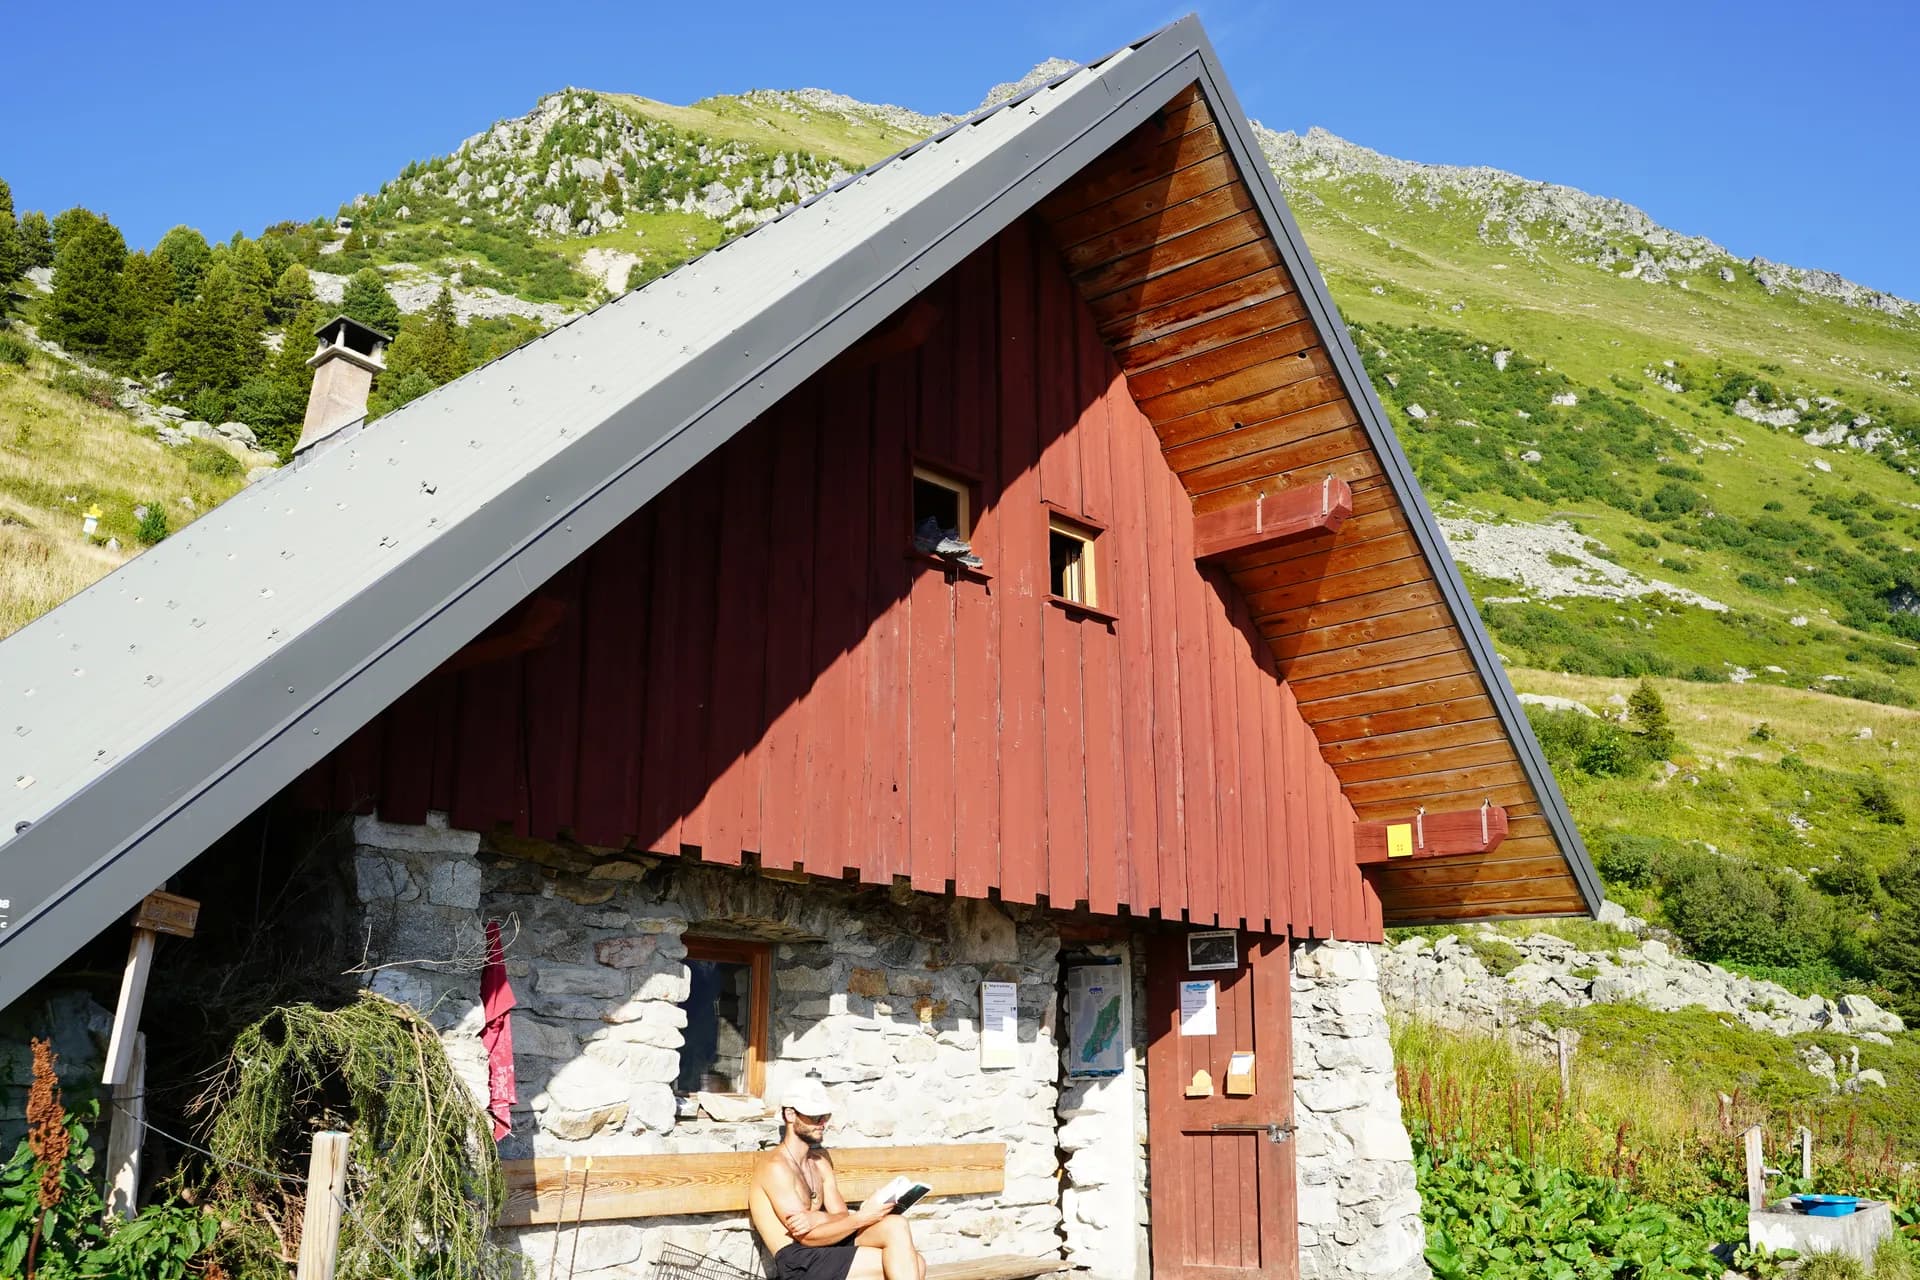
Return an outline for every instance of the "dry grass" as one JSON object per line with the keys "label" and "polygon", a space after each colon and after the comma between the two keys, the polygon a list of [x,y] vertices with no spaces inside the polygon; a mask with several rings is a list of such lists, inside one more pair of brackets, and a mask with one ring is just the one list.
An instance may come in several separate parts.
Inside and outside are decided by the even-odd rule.
{"label": "dry grass", "polygon": [[[38,354],[27,369],[0,368],[0,637],[12,632],[114,569],[138,551],[136,505],[163,503],[175,531],[243,487],[242,476],[215,476],[191,469],[186,452],[170,450],[120,412],[103,409],[48,384],[57,366]],[[118,538],[121,550],[110,551],[81,534],[81,513],[94,503],[101,507],[100,536]]]}

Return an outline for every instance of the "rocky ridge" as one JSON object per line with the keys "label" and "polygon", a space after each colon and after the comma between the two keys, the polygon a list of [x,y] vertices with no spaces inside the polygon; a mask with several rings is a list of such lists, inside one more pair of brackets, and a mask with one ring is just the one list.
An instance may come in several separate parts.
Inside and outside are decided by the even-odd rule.
{"label": "rocky ridge", "polygon": [[[1487,929],[1476,936],[1411,937],[1383,950],[1380,962],[1381,991],[1389,1012],[1455,1029],[1514,1035],[1523,1041],[1551,1035],[1534,1019],[1546,1004],[1577,1008],[1600,1004],[1634,1004],[1665,1013],[1693,1007],[1730,1015],[1749,1028],[1785,1037],[1822,1030],[1880,1043],[1906,1029],[1900,1017],[1860,995],[1799,997],[1778,984],[1751,978],[1679,955],[1644,922],[1607,902],[1600,918],[1620,930],[1623,946],[1605,951],[1584,950],[1562,938],[1544,933],[1512,940]],[[1801,1055],[1808,1068],[1838,1089],[1886,1083],[1870,1070],[1840,1077],[1835,1058],[1813,1045]],[[1520,963],[1488,965],[1489,958],[1505,955],[1501,948],[1510,946]]]}
{"label": "rocky ridge", "polygon": [[1293,198],[1314,199],[1304,184],[1358,178],[1384,179],[1402,203],[1420,202],[1435,208],[1452,199],[1476,203],[1483,209],[1478,233],[1484,242],[1502,242],[1530,251],[1541,234],[1571,247],[1576,256],[1603,270],[1648,282],[1685,285],[1687,276],[1711,272],[1727,283],[1743,274],[1772,294],[1784,289],[1902,318],[1920,316],[1920,304],[1852,282],[1831,272],[1787,266],[1759,257],[1744,260],[1708,238],[1684,234],[1662,226],[1632,204],[1557,184],[1535,181],[1491,167],[1430,164],[1389,157],[1316,127],[1301,135],[1254,124],[1255,139]]}

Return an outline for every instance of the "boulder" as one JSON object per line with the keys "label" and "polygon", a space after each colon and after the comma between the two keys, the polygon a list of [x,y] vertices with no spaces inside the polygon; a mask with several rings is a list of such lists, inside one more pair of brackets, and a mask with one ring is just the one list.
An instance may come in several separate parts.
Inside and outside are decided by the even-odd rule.
{"label": "boulder", "polygon": [[1898,1033],[1905,1029],[1903,1021],[1897,1014],[1880,1008],[1869,998],[1863,995],[1848,994],[1840,997],[1836,1007],[1845,1018],[1848,1028],[1855,1031],[1869,1031],[1885,1033]]}
{"label": "boulder", "polygon": [[229,421],[215,426],[213,430],[218,436],[250,448],[257,446],[257,436],[247,424],[235,421]]}

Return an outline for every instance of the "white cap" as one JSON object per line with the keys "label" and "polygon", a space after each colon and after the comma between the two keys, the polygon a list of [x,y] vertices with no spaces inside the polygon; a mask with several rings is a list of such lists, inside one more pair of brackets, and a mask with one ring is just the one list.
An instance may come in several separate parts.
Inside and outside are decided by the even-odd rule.
{"label": "white cap", "polygon": [[782,1092],[779,1101],[780,1107],[789,1108],[802,1115],[812,1117],[831,1114],[834,1109],[832,1098],[820,1080],[811,1076],[805,1076],[790,1082]]}

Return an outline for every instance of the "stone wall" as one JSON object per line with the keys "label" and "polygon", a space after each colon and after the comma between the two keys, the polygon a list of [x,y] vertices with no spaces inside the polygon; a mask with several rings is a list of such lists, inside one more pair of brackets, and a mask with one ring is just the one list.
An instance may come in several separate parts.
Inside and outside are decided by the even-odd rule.
{"label": "stone wall", "polygon": [[[482,851],[476,834],[446,829],[443,819],[404,828],[364,818],[356,825],[353,864],[367,942],[367,982],[374,990],[421,1009],[441,1032],[451,1058],[478,1098],[484,1098],[485,1074],[477,999],[483,920],[505,920],[509,972],[519,1004],[512,1018],[519,1098],[503,1157],[759,1149],[777,1139],[777,1121],[756,1104],[717,1099],[693,1115],[674,1096],[688,985],[686,933],[761,939],[773,944],[771,1096],[793,1072],[815,1072],[837,1097],[833,1146],[999,1141],[1009,1148],[1004,1193],[936,1200],[914,1218],[917,1240],[934,1261],[1000,1252],[1055,1255],[1062,1244],[1058,1138],[1061,1062],[1055,1034],[1059,941],[1042,912],[789,882],[675,861],[589,862],[558,850]],[[744,1218],[706,1216],[583,1225],[576,1274],[611,1279],[642,1276],[662,1240],[700,1248],[753,1267],[759,1253]],[[979,983],[990,980],[1020,983],[1019,1065],[989,1072],[979,1067]],[[538,1263],[551,1247],[551,1227],[520,1231],[518,1241]]]}
{"label": "stone wall", "polygon": [[1424,1280],[1430,1274],[1424,1259],[1424,1235],[1410,1143],[1401,1116],[1388,1026],[1380,992],[1376,947],[1338,942],[1306,942],[1293,948],[1293,1045],[1297,1171],[1302,1280],[1346,1280],[1351,1276],[1384,1280]]}

